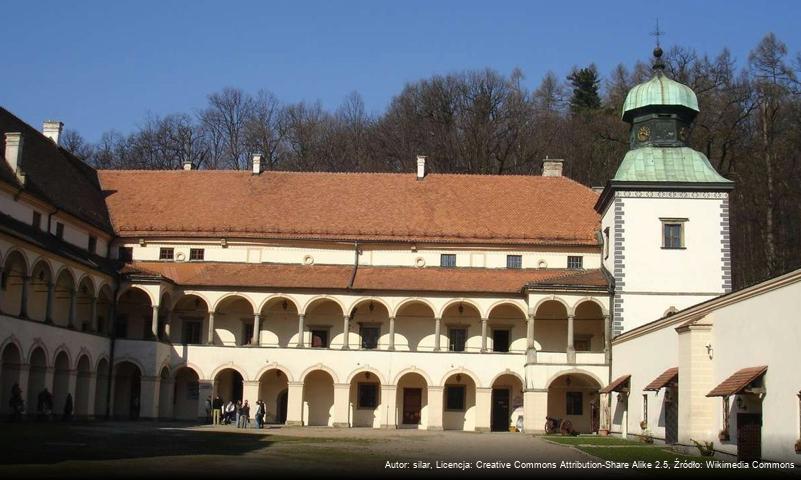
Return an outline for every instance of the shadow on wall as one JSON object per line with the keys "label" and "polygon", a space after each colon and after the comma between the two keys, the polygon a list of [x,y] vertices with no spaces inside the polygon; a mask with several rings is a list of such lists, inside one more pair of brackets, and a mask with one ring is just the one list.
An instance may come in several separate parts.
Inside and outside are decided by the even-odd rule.
{"label": "shadow on wall", "polygon": [[[107,460],[192,455],[241,455],[271,446],[270,435],[242,434],[227,432],[194,431],[166,428],[153,429],[151,425],[138,426],[134,423],[107,423],[86,428],[77,425],[59,424],[29,424],[5,424],[0,438],[0,465],[25,464],[53,464],[69,460]],[[130,434],[119,434],[121,430]]]}

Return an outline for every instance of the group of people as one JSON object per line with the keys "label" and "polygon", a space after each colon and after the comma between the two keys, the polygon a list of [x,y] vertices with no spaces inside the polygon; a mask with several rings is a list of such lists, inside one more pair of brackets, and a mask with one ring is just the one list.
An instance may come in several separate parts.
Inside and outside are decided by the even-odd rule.
{"label": "group of people", "polygon": [[[18,383],[15,383],[12,387],[9,402],[10,413],[9,418],[10,421],[16,421],[21,420],[26,413],[25,404],[23,397],[23,393]],[[40,420],[50,420],[53,416],[53,394],[45,387],[37,396],[37,401],[36,418]],[[73,399],[71,393],[67,393],[65,398],[63,411],[62,420],[66,421],[71,419],[73,415]]]}
{"label": "group of people", "polygon": [[[235,424],[237,428],[249,428],[250,424],[250,413],[251,408],[248,400],[238,400],[235,402],[231,400],[225,403],[219,394],[213,400],[210,395],[206,401],[206,412],[207,420],[214,425],[226,425]],[[254,418],[256,423],[256,428],[263,429],[266,412],[266,404],[261,400],[257,400]]]}

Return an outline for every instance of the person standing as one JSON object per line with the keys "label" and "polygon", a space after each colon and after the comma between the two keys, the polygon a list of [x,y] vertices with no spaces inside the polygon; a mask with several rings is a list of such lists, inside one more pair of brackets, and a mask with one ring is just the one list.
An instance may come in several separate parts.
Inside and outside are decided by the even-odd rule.
{"label": "person standing", "polygon": [[249,400],[245,400],[240,409],[239,413],[238,428],[249,428],[249,419],[250,407],[248,401]]}
{"label": "person standing", "polygon": [[234,411],[235,423],[236,426],[239,427],[240,416],[242,408],[242,402],[243,401],[239,400],[236,402],[236,406]]}
{"label": "person standing", "polygon": [[256,403],[256,407],[255,418],[258,429],[262,429],[264,424],[264,420],[265,408],[264,404],[260,398]]}
{"label": "person standing", "polygon": [[212,421],[213,425],[219,425],[221,422],[221,416],[223,404],[223,401],[219,394],[215,398],[212,403],[212,408],[213,414]]}

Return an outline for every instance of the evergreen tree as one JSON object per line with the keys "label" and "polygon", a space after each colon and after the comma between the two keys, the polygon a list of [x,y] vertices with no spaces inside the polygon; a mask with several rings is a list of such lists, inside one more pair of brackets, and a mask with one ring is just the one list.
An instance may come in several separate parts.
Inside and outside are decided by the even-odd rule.
{"label": "evergreen tree", "polygon": [[570,102],[570,109],[573,114],[587,111],[600,109],[601,105],[601,99],[599,93],[600,81],[596,66],[593,64],[588,67],[573,70],[573,72],[566,78],[572,86],[573,90]]}

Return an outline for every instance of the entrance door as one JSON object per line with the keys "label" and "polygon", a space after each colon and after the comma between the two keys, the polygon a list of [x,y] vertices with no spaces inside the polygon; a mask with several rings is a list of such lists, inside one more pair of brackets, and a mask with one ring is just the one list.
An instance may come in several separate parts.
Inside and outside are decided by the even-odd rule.
{"label": "entrance door", "polygon": [[762,421],[761,414],[743,414],[741,413],[737,415],[737,437],[738,461],[752,461],[761,459],[761,429]]}
{"label": "entrance door", "polygon": [[508,431],[510,423],[510,389],[492,389],[492,403],[491,426],[491,431]]}
{"label": "entrance door", "polygon": [[403,407],[402,424],[420,424],[422,403],[422,388],[404,388],[403,395]]}
{"label": "entrance door", "polygon": [[276,423],[281,424],[286,424],[287,412],[288,392],[285,390],[279,394],[277,404]]}
{"label": "entrance door", "polygon": [[668,387],[670,390],[666,390],[665,407],[665,444],[674,444],[678,442],[678,392],[672,387]]}

